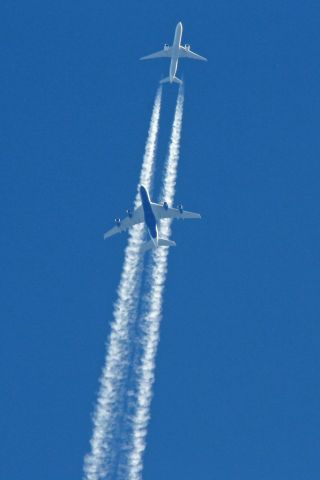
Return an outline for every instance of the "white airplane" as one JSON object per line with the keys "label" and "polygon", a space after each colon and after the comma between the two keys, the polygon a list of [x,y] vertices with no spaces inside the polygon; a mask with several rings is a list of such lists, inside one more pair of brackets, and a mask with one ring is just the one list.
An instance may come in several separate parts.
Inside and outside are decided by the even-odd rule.
{"label": "white airplane", "polygon": [[181,80],[175,76],[177,71],[178,63],[179,58],[190,58],[190,59],[207,61],[207,59],[191,51],[189,44],[181,45],[181,40],[183,27],[181,21],[176,26],[174,38],[172,47],[165,43],[163,50],[157,52],[140,58],[140,60],[145,60],[164,57],[171,58],[169,73],[169,76],[163,79],[160,83],[173,82],[177,83],[182,84]]}
{"label": "white airplane", "polygon": [[132,226],[144,222],[148,230],[151,239],[143,244],[141,248],[142,252],[161,246],[176,246],[176,242],[166,239],[162,239],[158,237],[158,232],[157,223],[162,219],[168,218],[173,219],[197,219],[201,218],[201,214],[184,211],[182,205],[179,205],[178,208],[170,208],[165,201],[163,205],[151,202],[147,189],[142,184],[140,187],[140,195],[142,204],[133,211],[127,210],[128,216],[121,220],[117,218],[115,221],[116,225],[104,234],[104,239],[108,238],[118,233],[120,233],[128,229]]}

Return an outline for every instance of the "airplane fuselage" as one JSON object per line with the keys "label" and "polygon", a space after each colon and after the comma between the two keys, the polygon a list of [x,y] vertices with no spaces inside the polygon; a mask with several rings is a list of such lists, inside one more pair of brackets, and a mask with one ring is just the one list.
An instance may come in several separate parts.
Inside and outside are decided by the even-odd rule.
{"label": "airplane fuselage", "polygon": [[172,46],[172,53],[170,65],[169,76],[170,82],[171,84],[174,80],[175,75],[177,70],[179,55],[179,51],[181,43],[182,33],[183,29],[182,24],[180,21],[176,26],[174,38]]}
{"label": "airplane fuselage", "polygon": [[140,187],[140,193],[144,215],[144,220],[148,230],[150,237],[156,248],[158,245],[158,232],[156,219],[152,209],[150,198],[148,192],[142,184]]}

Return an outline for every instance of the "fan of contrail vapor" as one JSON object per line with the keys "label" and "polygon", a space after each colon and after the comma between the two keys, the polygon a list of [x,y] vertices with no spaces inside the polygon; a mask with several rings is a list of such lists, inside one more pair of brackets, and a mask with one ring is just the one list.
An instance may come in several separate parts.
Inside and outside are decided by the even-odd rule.
{"label": "fan of contrail vapor", "polygon": [[[105,361],[100,380],[100,387],[93,417],[93,431],[91,441],[91,452],[84,457],[84,480],[98,480],[110,475],[117,456],[116,447],[117,430],[121,419],[123,402],[124,388],[128,372],[132,323],[135,321],[141,274],[141,261],[140,248],[143,237],[143,224],[133,226],[130,232],[124,260],[120,283],[118,289],[118,297],[114,309],[114,317],[111,327],[111,331],[107,347]],[[159,125],[162,91],[161,86],[157,92],[154,103],[139,182],[150,189],[153,177],[155,155]],[[138,193],[135,200],[135,208],[140,204]]]}
{"label": "fan of contrail vapor", "polygon": [[[147,428],[150,415],[150,408],[152,397],[152,388],[154,381],[155,360],[159,338],[163,293],[167,270],[168,246],[154,249],[149,267],[148,282],[150,293],[145,296],[142,317],[140,321],[142,349],[142,355],[141,362],[137,370],[137,381],[136,410],[131,420],[132,424],[132,429],[128,459],[128,470],[125,478],[129,480],[140,480],[143,466],[142,458],[146,443]],[[166,201],[171,205],[174,197],[178,163],[183,112],[184,94],[182,86],[179,90],[172,129],[168,155],[165,170],[160,202]],[[159,238],[169,238],[171,231],[171,219],[161,220],[159,227]]]}

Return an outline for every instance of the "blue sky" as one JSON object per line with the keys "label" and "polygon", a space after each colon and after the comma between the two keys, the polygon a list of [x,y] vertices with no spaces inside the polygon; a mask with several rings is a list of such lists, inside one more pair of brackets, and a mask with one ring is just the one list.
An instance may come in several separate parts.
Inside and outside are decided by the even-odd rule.
{"label": "blue sky", "polygon": [[[88,450],[92,427],[91,420],[127,237],[123,236],[103,243],[102,232],[133,203],[157,81],[167,73],[168,61],[138,62],[138,58],[171,43],[176,23],[181,20],[184,26],[183,40],[209,59],[208,63],[181,62],[178,73],[185,78],[185,107],[176,200],[203,215],[202,223],[178,223],[173,226],[173,238],[179,246],[170,253],[152,413],[145,458],[144,478],[158,480],[175,478],[284,480],[318,479],[320,474],[319,299],[320,268],[319,247],[319,153],[320,7],[318,2],[276,1],[157,2],[71,1],[58,2],[2,2],[1,9],[1,214],[2,299],[1,306],[1,478],[15,479],[28,478],[81,478],[83,457]],[[164,163],[177,86],[165,85],[158,151],[158,167]],[[155,193],[159,192],[161,172],[159,167]]]}

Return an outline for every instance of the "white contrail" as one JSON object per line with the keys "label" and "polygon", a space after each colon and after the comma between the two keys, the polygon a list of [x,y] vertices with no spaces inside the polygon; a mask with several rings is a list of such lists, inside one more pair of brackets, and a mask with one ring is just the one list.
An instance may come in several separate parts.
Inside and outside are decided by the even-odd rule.
{"label": "white contrail", "polygon": [[[97,401],[93,417],[93,431],[91,441],[91,452],[84,457],[84,480],[99,480],[110,474],[113,463],[117,455],[115,444],[119,419],[121,415],[124,401],[122,397],[123,389],[128,373],[130,346],[130,330],[134,321],[141,274],[141,261],[140,248],[143,237],[143,224],[134,226],[131,230],[126,250],[121,278],[118,290],[118,297],[114,309],[114,319],[111,325],[111,331],[106,351],[105,363],[102,371]],[[157,92],[154,103],[139,182],[149,188],[152,184],[155,154],[158,134],[160,114],[162,91],[161,86]],[[138,192],[135,201],[135,208],[140,204]]]}
{"label": "white contrail", "polygon": [[[152,389],[154,381],[155,360],[159,339],[163,292],[167,269],[168,247],[160,247],[153,251],[149,268],[148,285],[150,293],[145,296],[144,312],[140,321],[142,349],[143,349],[141,362],[138,368],[136,403],[136,411],[131,419],[132,427],[128,460],[128,469],[126,479],[131,480],[140,480],[143,466],[142,459],[146,444],[147,427],[150,416],[150,408],[152,397]],[[160,202],[166,201],[171,205],[174,197],[178,163],[183,112],[184,95],[183,88],[180,86],[175,112],[172,130],[161,195]],[[169,238],[171,231],[171,219],[161,220],[159,227],[159,238]]]}

